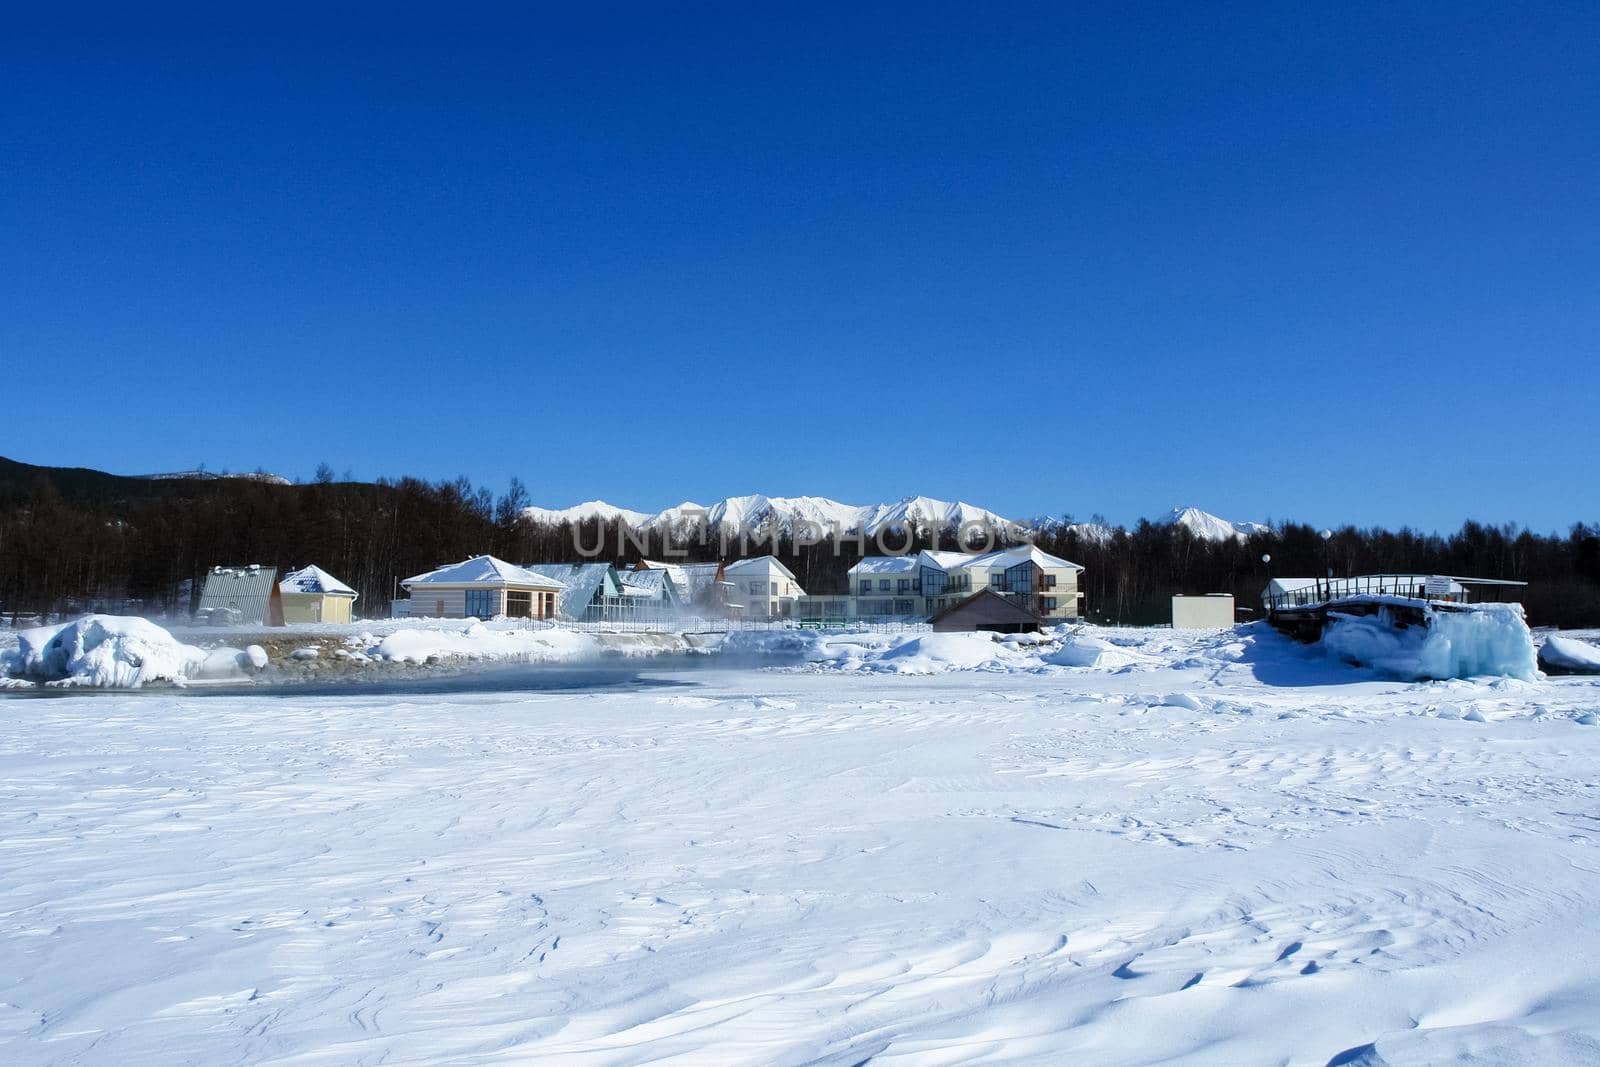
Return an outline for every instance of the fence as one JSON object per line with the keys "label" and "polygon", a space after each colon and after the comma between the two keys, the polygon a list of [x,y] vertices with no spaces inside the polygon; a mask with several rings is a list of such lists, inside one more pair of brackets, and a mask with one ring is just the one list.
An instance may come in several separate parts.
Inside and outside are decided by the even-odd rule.
{"label": "fence", "polygon": [[642,632],[703,633],[813,629],[840,629],[879,633],[932,633],[932,626],[925,622],[850,622],[824,626],[815,621],[804,621],[792,618],[776,619],[709,618],[676,616],[669,618],[605,620],[533,619],[516,620],[523,630],[546,630],[555,629],[594,633]]}
{"label": "fence", "polygon": [[1310,607],[1357,596],[1387,596],[1418,600],[1464,604],[1516,598],[1526,583],[1516,581],[1419,575],[1367,575],[1342,578],[1316,579],[1304,586],[1278,593],[1266,593],[1262,598],[1268,612]]}

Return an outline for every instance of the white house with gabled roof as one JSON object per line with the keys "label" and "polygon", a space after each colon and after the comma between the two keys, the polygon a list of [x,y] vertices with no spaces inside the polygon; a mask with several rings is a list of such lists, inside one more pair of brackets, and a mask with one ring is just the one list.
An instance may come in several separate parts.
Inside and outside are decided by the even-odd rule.
{"label": "white house with gabled roof", "polygon": [[796,600],[806,595],[796,576],[772,555],[725,563],[722,568],[723,578],[728,585],[726,590],[727,606],[731,611],[752,618],[786,618],[794,616]]}
{"label": "white house with gabled roof", "polygon": [[566,587],[561,581],[484,554],[406,579],[400,583],[410,594],[409,614],[413,617],[468,618],[490,619],[499,616],[546,619],[557,615],[557,599]]}

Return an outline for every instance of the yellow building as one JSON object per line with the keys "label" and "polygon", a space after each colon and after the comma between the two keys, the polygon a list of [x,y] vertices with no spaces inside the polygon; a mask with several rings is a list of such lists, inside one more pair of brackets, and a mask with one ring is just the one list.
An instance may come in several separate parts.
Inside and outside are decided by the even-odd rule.
{"label": "yellow building", "polygon": [[286,575],[279,585],[285,624],[310,623],[351,623],[353,616],[353,604],[357,596],[354,590],[318,567],[311,565]]}

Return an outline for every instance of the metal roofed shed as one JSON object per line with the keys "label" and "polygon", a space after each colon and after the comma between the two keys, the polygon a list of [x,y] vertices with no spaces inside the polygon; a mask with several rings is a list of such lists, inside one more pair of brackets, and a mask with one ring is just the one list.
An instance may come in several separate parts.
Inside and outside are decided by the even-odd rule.
{"label": "metal roofed shed", "polygon": [[235,625],[263,625],[268,623],[271,603],[276,584],[276,568],[252,564],[240,566],[215,566],[207,575],[195,616],[197,620],[218,626]]}

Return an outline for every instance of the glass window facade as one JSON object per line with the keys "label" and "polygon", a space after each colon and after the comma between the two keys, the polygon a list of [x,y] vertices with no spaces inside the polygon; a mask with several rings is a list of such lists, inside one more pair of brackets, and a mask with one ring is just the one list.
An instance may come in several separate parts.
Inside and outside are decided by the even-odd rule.
{"label": "glass window facade", "polygon": [[1033,593],[1033,562],[1025,562],[1007,569],[1004,573],[1006,591],[1017,593]]}
{"label": "glass window facade", "polygon": [[470,589],[465,591],[465,616],[483,619],[490,619],[499,613],[499,590],[479,589]]}

